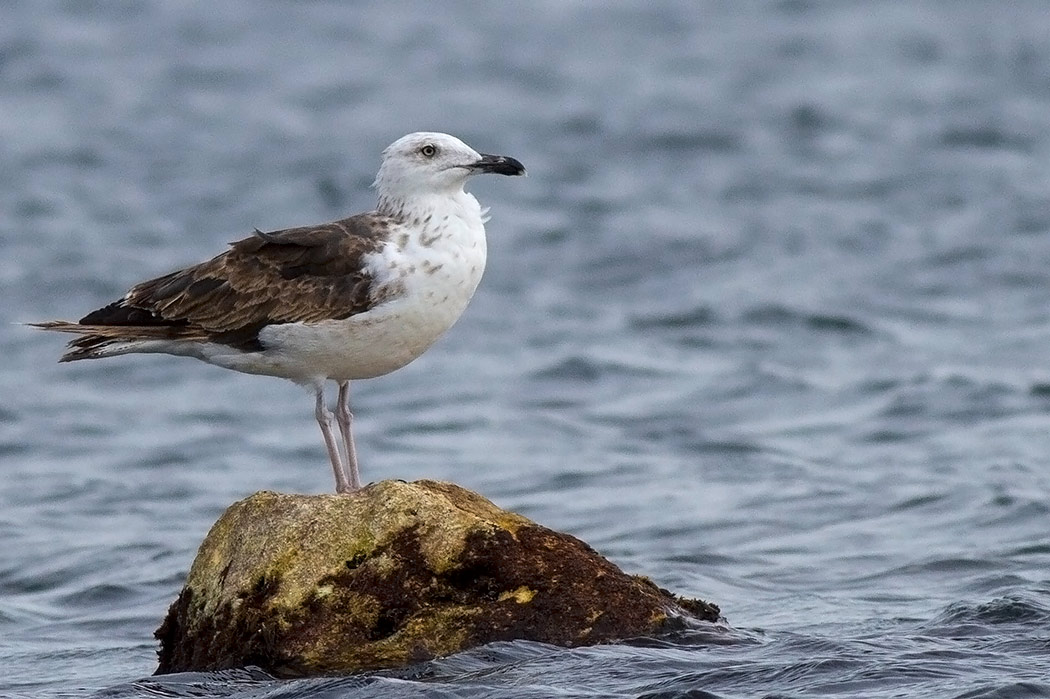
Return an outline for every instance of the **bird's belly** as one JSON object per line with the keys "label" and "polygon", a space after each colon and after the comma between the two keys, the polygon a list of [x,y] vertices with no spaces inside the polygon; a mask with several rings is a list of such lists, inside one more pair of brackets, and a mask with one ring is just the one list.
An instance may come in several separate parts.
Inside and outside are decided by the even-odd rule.
{"label": "bird's belly", "polygon": [[300,380],[327,379],[350,380],[377,377],[401,368],[418,357],[455,323],[466,307],[477,284],[477,280],[460,277],[458,281],[445,277],[422,281],[408,280],[403,294],[368,311],[346,319],[306,323],[293,323],[271,326],[260,332],[260,341],[266,349],[264,356],[279,366],[275,373]]}

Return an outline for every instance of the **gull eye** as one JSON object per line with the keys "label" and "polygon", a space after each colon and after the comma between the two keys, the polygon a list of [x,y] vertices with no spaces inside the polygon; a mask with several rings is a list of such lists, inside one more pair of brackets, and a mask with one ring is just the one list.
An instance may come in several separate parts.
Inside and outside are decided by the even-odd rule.
{"label": "gull eye", "polygon": [[420,148],[420,153],[424,156],[429,158],[434,156],[436,154],[437,150],[435,146],[431,144],[426,144]]}

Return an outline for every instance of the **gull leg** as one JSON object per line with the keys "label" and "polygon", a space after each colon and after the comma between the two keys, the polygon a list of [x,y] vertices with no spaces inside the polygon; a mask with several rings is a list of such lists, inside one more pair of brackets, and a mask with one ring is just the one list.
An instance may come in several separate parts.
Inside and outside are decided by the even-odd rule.
{"label": "gull leg", "polygon": [[321,429],[334,472],[336,484],[336,492],[341,493],[352,492],[353,488],[347,479],[336,439],[332,430],[332,424],[335,417],[325,404],[323,383],[318,383],[316,387],[316,397],[315,416]]}
{"label": "gull leg", "polygon": [[353,416],[350,410],[349,401],[349,381],[338,382],[339,390],[336,410],[336,414],[343,442],[346,470],[351,490],[356,490],[361,487],[361,483],[357,461],[355,446],[352,433],[352,424]]}

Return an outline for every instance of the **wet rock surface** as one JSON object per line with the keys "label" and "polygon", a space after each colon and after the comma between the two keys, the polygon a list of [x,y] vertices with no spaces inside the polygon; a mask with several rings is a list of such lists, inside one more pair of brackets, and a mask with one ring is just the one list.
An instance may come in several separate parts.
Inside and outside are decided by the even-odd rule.
{"label": "wet rock surface", "polygon": [[479,495],[449,483],[384,481],[351,495],[287,495],[261,491],[231,506],[212,528],[201,547],[183,589],[156,634],[161,643],[158,674],[254,665],[283,676],[335,674],[406,665],[494,641],[524,639],[566,646],[585,645],[659,633],[689,624],[719,619],[716,605],[677,597],[642,577],[627,575],[580,540],[501,509]]}

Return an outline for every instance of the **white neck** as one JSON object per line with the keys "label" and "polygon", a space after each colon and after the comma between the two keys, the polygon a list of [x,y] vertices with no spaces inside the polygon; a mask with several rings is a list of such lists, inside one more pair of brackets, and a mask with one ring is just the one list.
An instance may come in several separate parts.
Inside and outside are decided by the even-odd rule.
{"label": "white neck", "polygon": [[483,213],[477,199],[469,193],[460,188],[454,190],[407,196],[395,196],[385,192],[380,193],[376,212],[404,221],[422,221],[428,217],[456,216],[468,223],[483,223]]}

